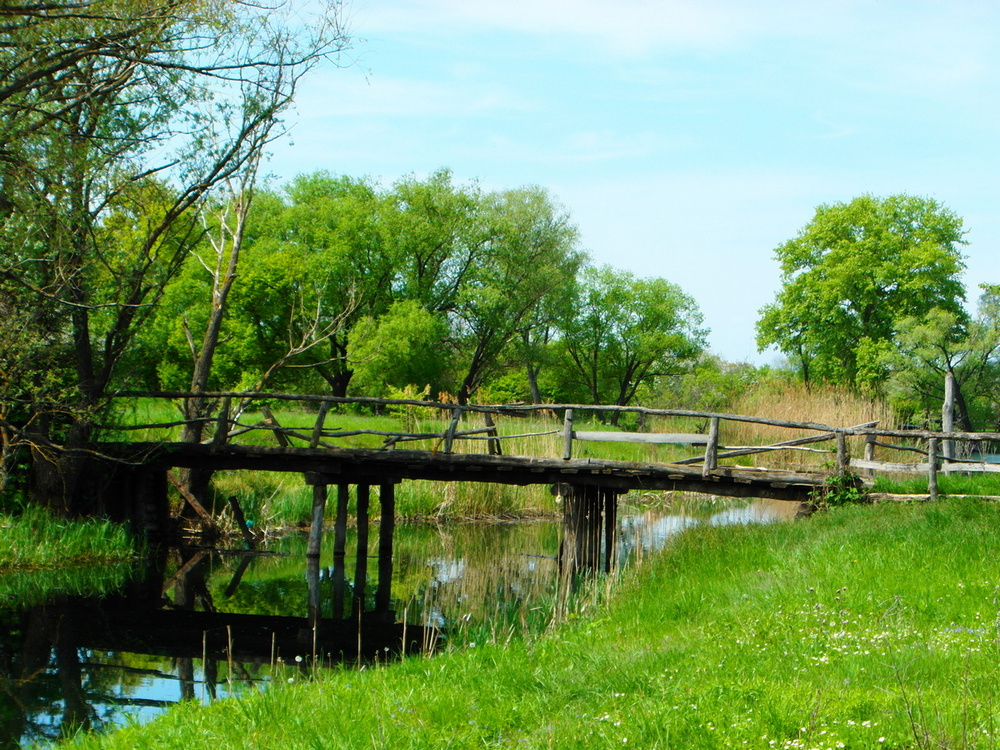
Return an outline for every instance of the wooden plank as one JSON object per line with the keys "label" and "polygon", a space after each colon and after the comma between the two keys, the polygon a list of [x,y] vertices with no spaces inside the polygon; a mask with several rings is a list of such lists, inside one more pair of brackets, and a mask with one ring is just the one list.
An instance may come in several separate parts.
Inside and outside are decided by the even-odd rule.
{"label": "wooden plank", "polygon": [[707,445],[709,441],[709,436],[702,434],[643,433],[619,432],[585,432],[575,431],[573,434],[576,440],[585,441],[620,442],[633,443],[658,444]]}
{"label": "wooden plank", "polygon": [[923,474],[927,472],[929,468],[928,462],[916,463],[898,463],[879,461],[871,461],[863,459],[853,459],[851,464],[853,468],[863,469],[867,469],[892,473],[908,473]]}
{"label": "wooden plank", "polygon": [[182,497],[196,512],[207,523],[212,524],[213,520],[211,515],[201,504],[173,474],[171,471],[165,472],[169,480]]}

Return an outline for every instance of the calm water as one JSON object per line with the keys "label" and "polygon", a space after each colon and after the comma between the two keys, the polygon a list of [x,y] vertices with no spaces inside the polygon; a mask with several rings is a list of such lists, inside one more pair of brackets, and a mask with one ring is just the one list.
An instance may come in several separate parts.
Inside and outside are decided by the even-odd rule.
{"label": "calm water", "polygon": [[[265,689],[270,682],[305,679],[338,648],[356,660],[358,626],[351,612],[355,556],[349,539],[345,587],[336,592],[337,574],[329,548],[309,575],[303,538],[274,540],[264,555],[223,554],[202,549],[170,550],[141,570],[110,572],[109,581],[89,570],[60,584],[67,593],[39,602],[35,593],[48,584],[29,578],[0,581],[0,653],[0,749],[59,739],[65,726],[85,726],[101,731],[130,720],[147,721],[180,700],[210,701],[251,690]],[[542,631],[557,600],[560,524],[552,522],[497,525],[399,526],[395,538],[389,614],[361,616],[374,635],[366,635],[364,659],[385,658],[400,647],[401,632],[412,650],[440,635],[444,644]],[[620,515],[618,555],[621,566],[660,548],[674,535],[695,524],[765,523],[793,516],[797,505],[772,500],[696,513],[654,511]],[[336,625],[309,630],[310,600],[321,618],[331,618],[339,605],[349,624],[343,645]],[[378,608],[377,559],[369,559],[365,610]]]}

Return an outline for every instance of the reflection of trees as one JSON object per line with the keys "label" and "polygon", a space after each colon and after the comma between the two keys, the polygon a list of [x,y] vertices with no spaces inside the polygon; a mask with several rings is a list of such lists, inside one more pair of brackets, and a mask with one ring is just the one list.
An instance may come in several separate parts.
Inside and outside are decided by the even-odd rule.
{"label": "reflection of trees", "polygon": [[37,742],[54,741],[79,729],[102,725],[108,719],[93,708],[93,697],[108,693],[117,681],[112,673],[84,669],[89,653],[79,647],[73,619],[76,600],[64,598],[50,604],[31,608],[18,616],[7,613],[4,619],[14,621],[0,644],[0,713],[2,720],[0,747],[19,747],[22,740]]}

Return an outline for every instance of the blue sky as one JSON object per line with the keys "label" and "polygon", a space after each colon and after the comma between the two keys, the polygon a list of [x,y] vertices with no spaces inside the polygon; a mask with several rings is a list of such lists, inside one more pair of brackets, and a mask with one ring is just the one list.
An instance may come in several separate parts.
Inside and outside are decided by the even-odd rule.
{"label": "blue sky", "polygon": [[670,280],[696,299],[705,317],[711,350],[731,361],[774,362],[776,353],[757,354],[753,330],[760,308],[772,300],[780,282],[772,250],[804,227],[818,204],[849,200],[857,195],[907,193],[935,198],[966,220],[969,303],[975,303],[980,282],[1000,283],[1000,165],[997,126],[1000,115],[1000,3],[974,0],[754,0],[504,0],[346,0],[346,17],[355,42],[342,67],[314,71],[301,88],[290,134],[276,143],[267,169],[280,180],[320,169],[390,182],[448,167],[459,183],[477,181],[487,190],[542,185],[569,213],[593,262]]}

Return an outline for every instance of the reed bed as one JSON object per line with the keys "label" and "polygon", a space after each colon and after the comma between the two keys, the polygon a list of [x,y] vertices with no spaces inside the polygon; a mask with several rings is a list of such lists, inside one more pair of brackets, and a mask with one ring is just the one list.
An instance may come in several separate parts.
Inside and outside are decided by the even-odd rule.
{"label": "reed bed", "polygon": [[[732,413],[795,422],[811,422],[837,427],[848,427],[877,421],[880,428],[893,430],[897,427],[895,414],[885,401],[844,387],[823,385],[806,385],[799,382],[788,382],[775,389],[770,388],[753,391],[743,396],[732,408]],[[765,445],[816,435],[816,431],[798,430],[753,423],[725,421],[720,428],[720,442],[727,446]],[[815,470],[831,464],[837,451],[832,442],[810,445],[808,450],[785,450],[751,458],[773,468],[796,470]],[[848,447],[852,456],[862,456],[864,449],[863,439],[848,438]],[[903,462],[907,460],[902,453],[888,460]]]}

